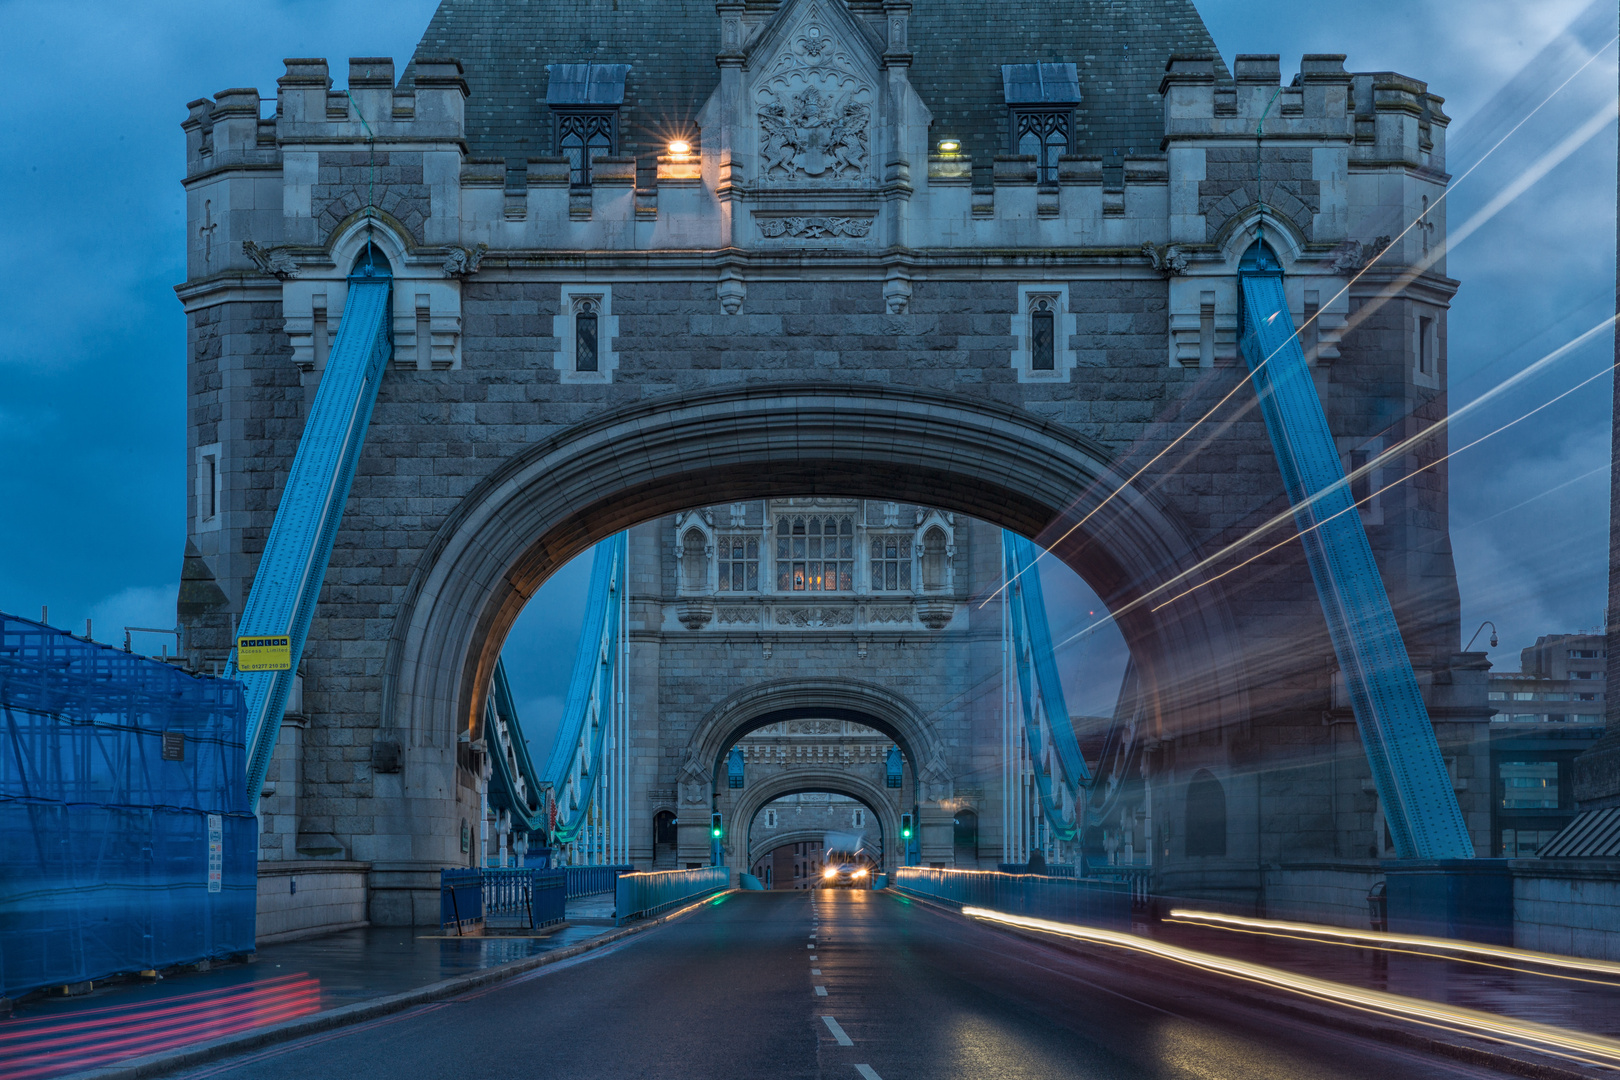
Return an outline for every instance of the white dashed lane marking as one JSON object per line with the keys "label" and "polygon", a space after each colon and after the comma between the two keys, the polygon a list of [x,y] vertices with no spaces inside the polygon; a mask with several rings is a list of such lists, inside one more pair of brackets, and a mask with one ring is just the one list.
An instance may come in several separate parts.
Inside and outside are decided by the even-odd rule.
{"label": "white dashed lane marking", "polygon": [[823,1015],[822,1018],[839,1046],[853,1046],[853,1042],[834,1018],[829,1015]]}
{"label": "white dashed lane marking", "polygon": [[818,968],[811,968],[811,974],[818,976],[822,974],[821,970]]}
{"label": "white dashed lane marking", "polygon": [[881,1077],[869,1065],[863,1064],[856,1064],[855,1068],[863,1080],[881,1080]]}
{"label": "white dashed lane marking", "polygon": [[816,948],[816,944],[807,944],[807,949],[812,950]]}
{"label": "white dashed lane marking", "polygon": [[827,996],[827,991],[825,985],[816,985],[814,989],[817,996]]}

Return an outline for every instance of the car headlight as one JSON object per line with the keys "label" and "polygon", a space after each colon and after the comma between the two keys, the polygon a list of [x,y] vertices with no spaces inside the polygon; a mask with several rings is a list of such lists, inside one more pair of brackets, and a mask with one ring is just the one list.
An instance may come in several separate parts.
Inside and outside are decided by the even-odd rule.
{"label": "car headlight", "polygon": [[836,876],[837,872],[836,868],[830,866],[824,869],[823,874],[824,878],[832,878]]}
{"label": "car headlight", "polygon": [[867,870],[863,868],[855,871],[853,876],[859,878],[867,876]]}

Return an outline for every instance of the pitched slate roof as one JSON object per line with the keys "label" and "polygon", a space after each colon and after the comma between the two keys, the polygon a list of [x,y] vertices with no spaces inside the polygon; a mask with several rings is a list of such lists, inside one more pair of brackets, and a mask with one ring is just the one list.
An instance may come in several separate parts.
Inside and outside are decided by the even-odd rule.
{"label": "pitched slate roof", "polygon": [[[1076,110],[1077,152],[1108,156],[1157,153],[1163,123],[1158,83],[1172,52],[1215,55],[1222,78],[1226,70],[1192,0],[915,0],[910,21],[911,82],[936,119],[931,138],[959,137],[979,167],[1006,150],[1007,126],[1001,64],[1073,63],[1083,99]],[[718,83],[719,23],[712,0],[442,0],[415,52],[417,58],[448,57],[462,61],[470,91],[466,114],[471,152],[518,159],[554,153],[551,115],[546,106],[547,64],[630,63],[621,115],[622,153],[651,158],[674,136],[695,134],[697,115]],[[770,5],[751,0],[751,9]]]}

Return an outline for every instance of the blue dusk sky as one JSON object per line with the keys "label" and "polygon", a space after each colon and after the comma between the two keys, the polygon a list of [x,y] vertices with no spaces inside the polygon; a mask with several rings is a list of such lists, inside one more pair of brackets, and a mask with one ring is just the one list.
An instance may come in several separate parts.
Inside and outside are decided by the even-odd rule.
{"label": "blue dusk sky", "polygon": [[[34,618],[49,604],[50,622],[117,643],[125,625],[170,626],[184,541],[184,319],[172,288],[183,278],[182,130],[186,102],[230,86],[254,86],[271,96],[285,56],[328,56],[339,79],[348,55],[393,55],[402,68],[432,13],[434,0],[114,3],[101,0],[0,1],[0,33],[12,58],[0,72],[0,244],[7,253],[0,276],[0,489],[0,609]],[[1571,80],[1453,191],[1448,204],[1451,231],[1479,217],[1478,228],[1450,254],[1449,273],[1463,283],[1448,321],[1452,408],[1460,407],[1607,317],[1614,310],[1616,14],[1606,0],[1366,0],[1306,5],[1293,0],[1204,0],[1199,7],[1228,63],[1236,53],[1280,53],[1285,83],[1304,52],[1346,53],[1350,70],[1395,70],[1427,81],[1451,115],[1449,167],[1457,177],[1566,80]],[[1605,601],[1611,337],[1601,333],[1523,385],[1454,425],[1452,448],[1498,432],[1451,462],[1452,529],[1467,636],[1483,618],[1500,627],[1497,669],[1518,669],[1518,651],[1541,635],[1600,626]],[[561,573],[537,598],[508,645],[524,713],[545,730],[561,705],[589,558]],[[1117,638],[1102,636],[1062,657],[1077,713],[1109,710],[1121,660]],[[1058,638],[1089,621],[1094,599],[1066,569],[1046,573]],[[1596,374],[1596,381],[1506,430],[1497,429]]]}

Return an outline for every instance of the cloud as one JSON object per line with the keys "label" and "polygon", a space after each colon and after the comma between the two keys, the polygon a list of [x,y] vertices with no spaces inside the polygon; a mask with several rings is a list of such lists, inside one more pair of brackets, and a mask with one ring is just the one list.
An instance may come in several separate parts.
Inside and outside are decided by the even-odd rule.
{"label": "cloud", "polygon": [[[175,627],[178,583],[153,586],[136,586],[124,588],[92,605],[88,612],[95,640],[122,645],[125,627],[142,627],[156,629]],[[170,634],[132,634],[132,648],[135,652],[157,656],[165,651],[172,655],[176,650],[176,639]]]}

